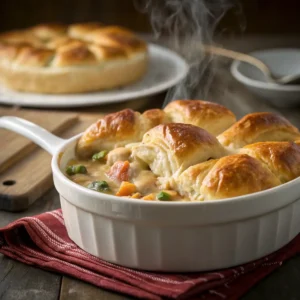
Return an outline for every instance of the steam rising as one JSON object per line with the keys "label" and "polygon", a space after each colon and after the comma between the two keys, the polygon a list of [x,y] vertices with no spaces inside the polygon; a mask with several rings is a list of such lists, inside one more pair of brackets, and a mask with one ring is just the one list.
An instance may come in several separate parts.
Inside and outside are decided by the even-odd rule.
{"label": "steam rising", "polygon": [[169,102],[175,99],[192,99],[197,88],[197,95],[203,98],[206,98],[208,91],[211,86],[211,80],[216,69],[212,56],[203,52],[203,45],[213,44],[213,36],[217,25],[226,12],[231,6],[228,0],[136,0],[135,3],[138,10],[149,15],[152,28],[156,39],[158,39],[163,36],[168,36],[168,41],[167,46],[181,54],[189,64],[190,68],[188,76],[179,84],[168,92],[164,104],[164,106]]}

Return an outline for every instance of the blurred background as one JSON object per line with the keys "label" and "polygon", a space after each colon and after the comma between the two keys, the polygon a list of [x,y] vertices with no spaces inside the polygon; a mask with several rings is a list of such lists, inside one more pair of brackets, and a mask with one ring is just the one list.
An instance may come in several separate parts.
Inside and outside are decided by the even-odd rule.
{"label": "blurred background", "polygon": [[[36,24],[42,22],[61,22],[66,23],[88,21],[101,21],[105,23],[119,24],[140,32],[151,32],[151,27],[147,15],[141,13],[136,10],[134,5],[133,0],[47,0],[43,1],[37,0],[0,0],[0,31],[24,27]],[[296,34],[300,33],[299,0],[235,0],[230,2],[235,6],[227,12],[219,26],[222,30],[222,34],[227,35],[244,34],[248,35],[255,34]],[[213,2],[216,0],[208,0]]]}
{"label": "blurred background", "polygon": [[[41,23],[53,23],[58,22],[67,24],[79,22],[97,21],[106,24],[120,25],[139,33],[149,41],[153,41],[150,33],[159,32],[163,37],[157,41],[176,50],[178,44],[181,48],[181,54],[191,66],[189,75],[183,84],[170,90],[165,98],[165,104],[175,98],[188,98],[199,97],[205,99],[222,99],[227,106],[226,98],[232,98],[236,93],[237,84],[229,74],[230,59],[226,59],[221,56],[204,54],[199,49],[199,40],[203,44],[212,44],[229,49],[247,53],[252,51],[270,48],[300,48],[300,20],[299,16],[300,0],[43,0],[0,0],[0,32],[13,29],[24,28]],[[141,7],[146,4],[151,4],[143,12]],[[165,37],[166,33],[173,37],[169,39]],[[242,98],[245,99],[246,89]],[[156,22],[152,22],[154,15]]]}

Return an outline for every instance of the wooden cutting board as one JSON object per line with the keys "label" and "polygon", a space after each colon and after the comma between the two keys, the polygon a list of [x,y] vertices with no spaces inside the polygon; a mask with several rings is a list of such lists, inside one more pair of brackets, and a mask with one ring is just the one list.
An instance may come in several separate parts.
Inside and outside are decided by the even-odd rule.
{"label": "wooden cutting board", "polygon": [[[4,129],[0,129],[0,210],[13,211],[19,211],[27,209],[31,204],[46,192],[53,186],[52,174],[50,164],[52,156],[29,140],[13,132]],[[0,116],[9,115],[17,116],[35,123],[63,138],[68,138],[83,131],[102,115],[98,113],[81,115],[75,113],[51,111],[29,110],[21,110],[5,108],[0,108]]]}

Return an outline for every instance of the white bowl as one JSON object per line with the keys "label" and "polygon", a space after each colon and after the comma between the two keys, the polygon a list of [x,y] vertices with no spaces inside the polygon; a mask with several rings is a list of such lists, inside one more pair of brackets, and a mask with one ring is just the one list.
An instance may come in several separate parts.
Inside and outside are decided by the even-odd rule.
{"label": "white bowl", "polygon": [[60,195],[61,205],[66,227],[70,238],[81,248],[87,252],[110,262],[129,267],[146,270],[176,272],[204,271],[225,268],[249,262],[264,256],[284,246],[300,232],[300,192],[299,188],[300,178],[294,180],[275,188],[244,196],[229,199],[200,202],[153,202],[136,199],[122,198],[96,192],[83,187],[69,180],[63,173],[68,160],[74,157],[76,142],[80,135],[74,137],[68,140],[64,140],[29,122],[15,117],[0,117],[0,127],[15,131],[31,139],[53,155],[52,164],[53,175],[55,186]]}
{"label": "white bowl", "polygon": [[[247,63],[235,60],[231,66],[231,72],[234,77],[248,88],[254,94],[266,100],[277,107],[291,107],[300,106],[300,85],[282,85],[266,82],[263,73],[255,67]],[[249,54],[261,60],[268,65],[271,70],[275,75],[280,76],[291,74],[300,74],[300,49],[295,49],[287,48],[285,49],[279,48],[277,49],[270,49],[252,52]]]}

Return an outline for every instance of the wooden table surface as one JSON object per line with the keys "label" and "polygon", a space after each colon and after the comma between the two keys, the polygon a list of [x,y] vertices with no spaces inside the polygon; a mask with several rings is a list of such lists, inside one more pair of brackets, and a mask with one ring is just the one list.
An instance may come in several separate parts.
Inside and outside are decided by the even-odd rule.
{"label": "wooden table surface", "polygon": [[[107,299],[112,300],[127,299],[131,298],[97,288],[93,286],[69,277],[49,272],[14,261],[5,257],[0,254],[0,300],[79,300]],[[238,118],[253,111],[271,111],[279,113],[288,118],[292,123],[300,128],[300,108],[286,109],[279,109],[252,95],[242,86],[235,81],[230,75],[227,68],[222,64],[213,83],[207,99],[225,105],[235,113]],[[287,262],[280,268],[249,291],[242,299],[247,300],[258,300],[262,299],[283,300],[300,299],[300,255]],[[289,46],[300,47],[300,38],[294,37],[249,37],[244,39],[236,40],[232,39],[224,41],[224,45],[236,50],[249,51],[256,49],[277,46]],[[60,207],[58,193],[53,189],[31,206],[29,210],[19,213],[0,212],[0,227],[5,226],[10,222],[25,216],[34,215],[46,211],[52,210]],[[141,111],[153,107],[161,107],[164,99],[164,93],[153,97],[140,99],[117,105],[106,106],[91,109],[96,113],[118,110],[127,106]]]}

